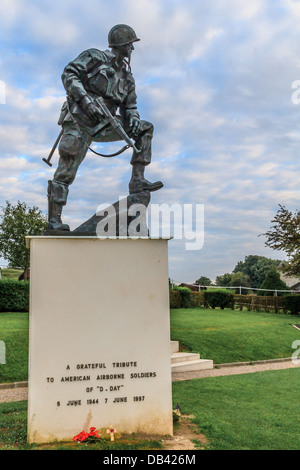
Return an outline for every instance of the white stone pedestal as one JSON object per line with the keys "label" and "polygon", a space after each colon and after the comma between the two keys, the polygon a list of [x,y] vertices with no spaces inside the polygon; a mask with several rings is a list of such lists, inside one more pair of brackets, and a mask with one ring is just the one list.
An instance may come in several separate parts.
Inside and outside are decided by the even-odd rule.
{"label": "white stone pedestal", "polygon": [[29,237],[31,252],[30,310],[28,442],[42,443],[57,440],[69,440],[82,431],[94,427],[99,430],[113,425],[120,433],[172,434],[172,411],[169,307],[167,239],[106,239],[67,236],[63,237]]}

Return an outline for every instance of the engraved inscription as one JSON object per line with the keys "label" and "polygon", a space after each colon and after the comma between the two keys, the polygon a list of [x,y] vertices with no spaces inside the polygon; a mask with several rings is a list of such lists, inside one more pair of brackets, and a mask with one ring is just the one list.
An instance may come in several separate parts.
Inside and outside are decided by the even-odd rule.
{"label": "engraved inscription", "polygon": [[126,403],[127,401],[127,397],[116,397],[113,401],[113,403]]}
{"label": "engraved inscription", "polygon": [[137,401],[141,402],[139,401],[143,401],[145,400],[145,396],[134,396],[133,399],[133,401],[137,402]]}
{"label": "engraved inscription", "polygon": [[[87,382],[91,383],[83,387],[81,392],[82,396],[75,399],[71,397],[68,401],[61,400],[59,396],[54,398],[57,409],[64,405],[70,407],[87,406],[109,404],[125,404],[129,402],[134,403],[140,403],[146,400],[146,395],[140,394],[140,389],[137,394],[131,394],[126,391],[126,384],[130,382],[134,384],[134,379],[145,379],[147,380],[156,378],[158,374],[154,371],[144,371],[138,370],[138,361],[121,361],[119,362],[111,362],[110,364],[103,362],[98,362],[67,364],[65,368],[71,375],[64,375],[59,378],[60,383],[82,383]],[[45,379],[47,384],[52,384],[58,379],[51,376]],[[88,375],[76,375],[77,371],[89,370]],[[114,396],[122,390],[126,393],[123,395]],[[89,394],[88,398],[84,398],[84,394]],[[137,369],[132,373],[132,368]],[[123,369],[120,373],[117,369]],[[101,385],[97,385],[97,381],[101,383]],[[76,389],[78,394],[78,385]],[[103,369],[103,373],[99,372]]]}
{"label": "engraved inscription", "polygon": [[70,400],[69,402],[68,400],[67,406],[80,406],[81,404],[81,400]]}

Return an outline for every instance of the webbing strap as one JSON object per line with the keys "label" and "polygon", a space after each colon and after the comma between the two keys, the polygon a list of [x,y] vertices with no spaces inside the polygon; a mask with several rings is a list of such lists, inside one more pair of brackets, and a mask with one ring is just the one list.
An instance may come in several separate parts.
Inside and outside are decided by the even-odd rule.
{"label": "webbing strap", "polygon": [[95,154],[102,157],[109,158],[119,155],[129,148],[130,146],[127,144],[118,151],[112,154],[102,154],[92,149],[87,143],[82,131],[78,123],[74,117],[70,110],[69,104],[67,98],[67,104],[68,110],[73,121],[82,139],[90,151]]}

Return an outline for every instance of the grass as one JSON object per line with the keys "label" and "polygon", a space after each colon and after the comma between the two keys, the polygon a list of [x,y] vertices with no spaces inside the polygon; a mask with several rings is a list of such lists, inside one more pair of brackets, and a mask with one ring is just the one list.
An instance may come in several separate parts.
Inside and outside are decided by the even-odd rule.
{"label": "grass", "polygon": [[300,375],[300,368],[275,371],[270,371],[239,375],[200,379],[173,383],[173,397],[174,403],[178,401],[181,408],[181,412],[194,415],[193,421],[209,441],[209,449],[214,450],[300,450],[300,426],[298,416],[299,403],[298,394]]}
{"label": "grass", "polygon": [[226,310],[194,308],[195,309],[177,309],[171,310],[171,339],[179,341],[181,346],[188,351],[200,353],[202,358],[212,359],[215,364],[235,362],[254,361],[290,357],[294,351],[291,347],[293,341],[300,340],[300,331],[294,328],[292,324],[299,323],[299,317],[290,315],[259,312],[253,312],[225,309]]}
{"label": "grass", "polygon": [[[261,372],[250,374],[209,378],[173,383],[173,401],[174,407],[179,403],[182,413],[194,416],[193,422],[209,441],[207,448],[214,450],[265,450],[300,450],[300,427],[298,417],[298,387],[300,376],[300,367],[286,370]],[[171,311],[171,321],[172,339],[176,339],[189,350],[200,352],[202,357],[213,359],[215,363],[269,359],[279,357],[290,357],[293,351],[291,347],[292,342],[300,338],[300,332],[291,325],[299,322],[298,317],[271,313],[224,310],[187,309]],[[58,443],[43,445],[29,445],[26,440],[27,422],[27,401],[12,403],[0,403],[0,449],[35,450],[158,450],[162,448],[159,440],[148,441],[140,439],[136,436],[123,436],[112,443],[106,440],[102,440],[94,444]],[[0,340],[5,341],[7,365],[0,364],[0,382],[27,381],[28,333],[28,313],[0,313]]]}
{"label": "grass", "polygon": [[[300,368],[284,370],[260,372],[248,374],[200,379],[181,382],[173,382],[173,408],[178,401],[182,413],[195,416],[191,421],[209,441],[205,448],[211,450],[300,450],[300,425],[297,417],[299,405],[298,394],[298,388],[300,377]],[[48,444],[27,444],[26,438],[27,422],[27,401],[0,404],[0,450],[153,450],[162,449],[162,444],[160,440],[143,440],[137,435],[119,437],[112,443],[104,439],[94,444],[79,444],[72,442],[59,442]]]}
{"label": "grass", "polygon": [[118,437],[113,444],[107,439],[99,439],[99,441],[92,443],[61,442],[57,442],[46,444],[27,444],[27,401],[7,403],[0,403],[0,450],[108,450],[112,451],[119,450],[159,450],[162,446],[160,440],[153,440],[139,439],[137,435],[123,436]]}
{"label": "grass", "polygon": [[6,364],[0,364],[0,383],[20,381],[26,381],[28,378],[28,328],[29,322],[27,313],[8,313],[0,313],[0,341],[4,341],[5,345]]}
{"label": "grass", "polygon": [[21,269],[14,269],[6,268],[1,270],[2,279],[11,279],[18,280],[19,276],[22,274],[23,270]]}
{"label": "grass", "polygon": [[13,448],[17,445],[21,448],[26,447],[27,433],[27,404],[26,400],[21,402],[3,403],[0,404],[0,449],[6,449]]}

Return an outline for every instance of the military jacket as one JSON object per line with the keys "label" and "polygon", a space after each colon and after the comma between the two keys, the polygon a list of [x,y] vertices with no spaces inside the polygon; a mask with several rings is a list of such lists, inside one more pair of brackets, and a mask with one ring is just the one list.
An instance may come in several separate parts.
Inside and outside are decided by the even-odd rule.
{"label": "military jacket", "polygon": [[[72,114],[76,115],[80,121],[80,117],[85,120],[84,112],[80,107],[79,103],[82,98],[87,95],[91,98],[95,98],[102,97],[114,116],[119,108],[122,119],[126,120],[133,115],[139,117],[137,109],[137,101],[134,78],[130,71],[126,69],[126,64],[118,69],[115,59],[115,55],[110,50],[102,51],[95,49],[90,49],[83,52],[66,66],[62,75],[62,81],[68,95],[71,99],[72,105]],[[63,106],[62,114],[59,121],[60,125],[65,119],[70,121],[70,116],[66,115],[66,106]]]}

